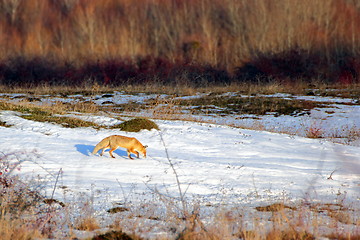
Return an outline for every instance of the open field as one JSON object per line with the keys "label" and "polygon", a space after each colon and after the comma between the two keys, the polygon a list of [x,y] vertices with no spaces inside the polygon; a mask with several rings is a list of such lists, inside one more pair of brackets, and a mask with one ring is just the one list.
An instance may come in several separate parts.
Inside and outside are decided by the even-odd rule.
{"label": "open field", "polygon": [[[83,239],[112,230],[129,234],[135,239],[271,239],[355,239],[360,235],[359,214],[360,185],[359,178],[359,99],[340,90],[327,90],[327,94],[317,89],[308,90],[308,95],[298,95],[284,92],[275,94],[267,92],[247,95],[243,92],[201,92],[193,94],[143,93],[112,91],[92,93],[2,93],[0,118],[1,126],[2,177],[18,176],[24,187],[39,190],[39,200],[31,205],[32,217],[23,219],[21,224],[34,226],[33,236],[60,238],[76,237]],[[124,148],[114,151],[116,159],[110,158],[107,152],[103,157],[91,155],[92,149],[102,138],[114,134],[133,136],[149,146],[147,159],[128,160]],[[125,132],[111,127],[130,119],[139,116],[153,118],[161,130],[143,130],[136,133]],[[240,107],[248,103],[255,106],[251,108]]]}
{"label": "open field", "polygon": [[[0,0],[0,238],[6,240],[40,239],[229,240],[297,240],[360,239],[360,0],[73,0]],[[147,158],[128,160],[125,148],[114,151],[115,158],[90,154],[100,139],[114,134],[133,136],[149,147]]]}
{"label": "open field", "polygon": [[[357,118],[359,111],[359,89],[357,85],[340,88],[323,87],[318,89],[299,87],[297,89],[273,84],[261,86],[249,84],[245,86],[240,85],[229,88],[223,87],[203,89],[180,89],[174,93],[173,88],[165,88],[162,93],[159,88],[143,89],[134,87],[126,90],[120,90],[105,88],[97,91],[74,89],[70,90],[39,89],[35,89],[30,92],[19,89],[16,94],[0,93],[0,100],[7,102],[1,109],[19,111],[27,114],[25,118],[38,121],[47,121],[67,124],[68,126],[79,127],[92,126],[97,129],[101,127],[97,122],[89,122],[88,114],[93,113],[116,117],[123,121],[124,117],[146,117],[154,119],[163,119],[197,121],[258,130],[262,130],[306,137],[321,138],[336,142],[357,145],[359,136],[359,125]],[[75,115],[68,114],[76,111]]]}

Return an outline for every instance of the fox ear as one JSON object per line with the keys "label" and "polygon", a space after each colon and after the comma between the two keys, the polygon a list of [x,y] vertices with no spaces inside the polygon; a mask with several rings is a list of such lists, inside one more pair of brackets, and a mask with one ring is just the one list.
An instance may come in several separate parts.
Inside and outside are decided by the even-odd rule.
{"label": "fox ear", "polygon": [[145,145],[144,148],[147,148],[148,146],[149,145]]}

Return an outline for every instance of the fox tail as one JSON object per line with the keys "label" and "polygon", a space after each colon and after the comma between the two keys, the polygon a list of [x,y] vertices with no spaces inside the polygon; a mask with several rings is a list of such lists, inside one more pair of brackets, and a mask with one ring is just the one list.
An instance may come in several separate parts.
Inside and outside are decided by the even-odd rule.
{"label": "fox tail", "polygon": [[99,150],[109,145],[109,141],[110,142],[108,138],[106,138],[104,139],[97,144],[94,149],[92,153],[93,154],[95,155]]}

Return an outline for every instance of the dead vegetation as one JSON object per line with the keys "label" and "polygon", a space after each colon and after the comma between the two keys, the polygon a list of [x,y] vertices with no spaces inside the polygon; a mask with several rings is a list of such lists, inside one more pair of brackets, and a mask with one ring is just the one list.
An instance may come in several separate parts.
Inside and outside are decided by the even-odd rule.
{"label": "dead vegetation", "polygon": [[282,203],[276,203],[269,205],[265,206],[261,206],[254,208],[258,211],[263,212],[276,212],[283,211],[285,209],[296,210],[296,208],[294,207],[288,206]]}
{"label": "dead vegetation", "polygon": [[357,24],[359,19],[359,5],[356,1],[338,0],[306,0],[294,3],[283,0],[233,1],[206,0],[166,1],[130,1],[125,0],[73,1],[56,2],[49,0],[39,2],[35,0],[1,0],[0,4],[1,46],[0,70],[1,80],[4,85],[11,86],[18,85],[37,86],[46,85],[91,87],[95,83],[102,85],[114,84],[123,86],[141,83],[158,82],[178,86],[207,86],[217,82],[228,85],[232,78],[236,81],[266,82],[272,79],[279,79],[283,82],[292,82],[303,79],[319,79],[344,83],[358,82],[359,68],[359,41],[360,29]]}
{"label": "dead vegetation", "polygon": [[27,102],[23,102],[18,104],[13,104],[1,101],[0,104],[0,110],[9,110],[18,112],[23,114],[20,116],[29,120],[43,122],[47,122],[59,124],[65,127],[71,128],[82,127],[89,127],[100,128],[97,124],[90,122],[71,117],[67,117],[61,116],[56,114],[64,113],[65,109],[70,109],[65,107],[61,108],[57,108],[55,104],[55,106],[47,106],[49,105],[41,106],[36,106],[32,104]]}
{"label": "dead vegetation", "polygon": [[304,114],[314,108],[323,106],[324,105],[313,101],[295,100],[297,99],[290,100],[282,98],[274,97],[250,96],[241,96],[234,94],[233,96],[219,95],[210,95],[189,100],[181,100],[179,105],[186,106],[196,106],[193,108],[193,113],[200,112],[209,114],[213,113],[222,114],[251,114],[258,115],[275,114],[275,116],[284,115],[291,115]]}
{"label": "dead vegetation", "polygon": [[136,118],[126,121],[123,122],[118,125],[111,126],[111,128],[114,128],[122,130],[120,131],[131,132],[138,132],[144,129],[149,130],[150,130],[154,129],[159,130],[159,129],[158,125],[154,122],[148,119],[142,118]]}

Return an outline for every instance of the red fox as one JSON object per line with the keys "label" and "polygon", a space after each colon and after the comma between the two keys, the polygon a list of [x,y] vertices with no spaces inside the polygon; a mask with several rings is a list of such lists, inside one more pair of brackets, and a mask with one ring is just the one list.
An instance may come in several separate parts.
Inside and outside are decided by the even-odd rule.
{"label": "red fox", "polygon": [[121,147],[128,149],[127,150],[128,158],[133,159],[130,154],[132,153],[136,154],[137,158],[139,158],[139,151],[146,159],[146,151],[147,145],[143,146],[136,138],[117,135],[113,135],[105,138],[96,145],[92,153],[95,154],[101,149],[102,149],[100,156],[102,156],[105,150],[109,148],[111,148],[110,149],[109,153],[112,158],[116,158],[111,153],[119,147]]}

